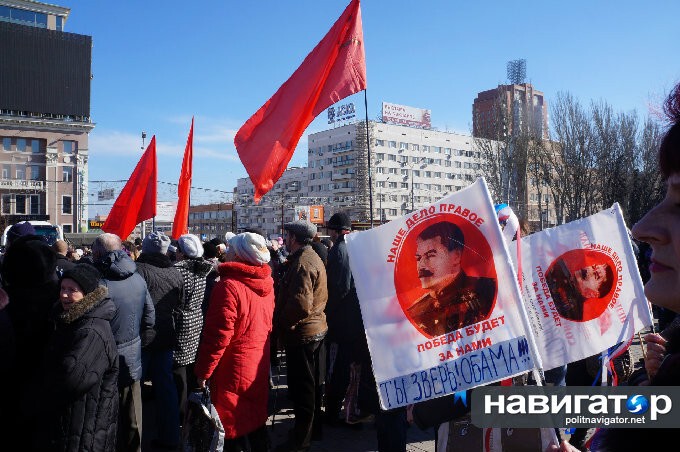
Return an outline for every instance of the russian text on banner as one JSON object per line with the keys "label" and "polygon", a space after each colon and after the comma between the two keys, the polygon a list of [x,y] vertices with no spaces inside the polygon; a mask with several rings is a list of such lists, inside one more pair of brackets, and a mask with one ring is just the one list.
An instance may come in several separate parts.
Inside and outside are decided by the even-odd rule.
{"label": "russian text on banner", "polygon": [[618,204],[614,204],[611,208],[585,218],[522,238],[522,290],[537,345],[545,368],[549,369],[594,355],[630,338],[636,331],[651,325],[652,319],[626,226]]}
{"label": "russian text on banner", "polygon": [[525,325],[520,296],[512,266],[484,180],[480,179],[469,187],[382,226],[366,231],[349,234],[346,239],[351,269],[354,276],[382,408],[387,409],[422,401],[496,381],[531,370],[535,363]]}

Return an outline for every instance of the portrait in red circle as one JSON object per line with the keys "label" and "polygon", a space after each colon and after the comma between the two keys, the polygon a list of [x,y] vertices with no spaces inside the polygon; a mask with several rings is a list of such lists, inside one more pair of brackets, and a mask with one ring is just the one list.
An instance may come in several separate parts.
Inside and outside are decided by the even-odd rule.
{"label": "portrait in red circle", "polygon": [[600,251],[589,249],[577,249],[568,251],[560,256],[551,263],[545,274],[546,281],[558,313],[564,318],[579,322],[588,321],[599,317],[607,307],[613,296],[618,276],[613,259],[608,255]]}
{"label": "portrait in red circle", "polygon": [[455,215],[442,214],[434,216],[412,228],[405,237],[397,256],[394,274],[395,289],[401,308],[411,323],[426,337],[433,338],[475,323],[488,318],[494,308],[497,292],[497,277],[490,245],[478,228],[467,220]]}

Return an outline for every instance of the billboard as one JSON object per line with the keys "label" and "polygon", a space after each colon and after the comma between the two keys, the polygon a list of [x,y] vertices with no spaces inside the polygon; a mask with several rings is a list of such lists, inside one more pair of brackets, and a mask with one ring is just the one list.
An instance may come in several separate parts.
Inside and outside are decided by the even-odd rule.
{"label": "billboard", "polygon": [[312,206],[296,206],[294,220],[305,220],[309,221],[314,224],[324,225],[324,206],[320,205],[314,205]]}
{"label": "billboard", "polygon": [[114,188],[110,188],[110,189],[99,190],[98,193],[98,201],[100,201],[111,200],[115,198]]}
{"label": "billboard", "polygon": [[44,29],[0,21],[0,53],[3,62],[0,66],[0,109],[59,115],[90,117],[91,56],[92,40],[89,36]]}
{"label": "billboard", "polygon": [[393,124],[406,125],[412,127],[427,129],[431,129],[431,111],[423,109],[395,104],[383,102],[382,107],[382,114],[383,122]]}

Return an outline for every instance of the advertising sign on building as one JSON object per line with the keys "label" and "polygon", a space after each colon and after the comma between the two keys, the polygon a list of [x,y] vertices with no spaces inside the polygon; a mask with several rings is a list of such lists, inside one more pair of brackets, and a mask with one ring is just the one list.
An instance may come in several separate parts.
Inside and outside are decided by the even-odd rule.
{"label": "advertising sign on building", "polygon": [[382,111],[382,117],[384,122],[393,124],[406,125],[412,127],[428,129],[431,128],[431,110],[427,110],[418,108],[383,102]]}
{"label": "advertising sign on building", "polygon": [[348,120],[354,118],[356,115],[355,108],[354,104],[352,102],[337,106],[332,106],[327,109],[328,119],[328,124],[332,124],[336,122],[340,122]]}
{"label": "advertising sign on building", "polygon": [[157,202],[157,210],[156,221],[163,222],[173,222],[177,206],[177,202]]}
{"label": "advertising sign on building", "polygon": [[324,206],[320,205],[313,205],[315,206],[310,206],[310,214],[309,218],[311,223],[318,224],[323,224],[324,222]]}

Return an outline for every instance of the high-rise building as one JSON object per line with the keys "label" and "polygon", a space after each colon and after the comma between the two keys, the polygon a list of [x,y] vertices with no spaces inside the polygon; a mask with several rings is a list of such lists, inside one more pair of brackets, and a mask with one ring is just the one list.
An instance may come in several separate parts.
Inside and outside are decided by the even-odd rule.
{"label": "high-rise building", "polygon": [[537,90],[529,83],[500,85],[496,88],[478,93],[472,107],[473,121],[473,136],[481,138],[499,139],[505,134],[512,136],[523,132],[542,139],[549,139],[547,103],[544,98],[543,92]]}
{"label": "high-rise building", "polygon": [[63,7],[29,0],[0,0],[0,109],[0,227],[24,220],[46,220],[62,226],[64,232],[74,232],[87,229],[88,179],[88,134],[94,127],[90,117],[91,55],[92,41],[90,36],[68,33],[63,30],[71,9]]}

